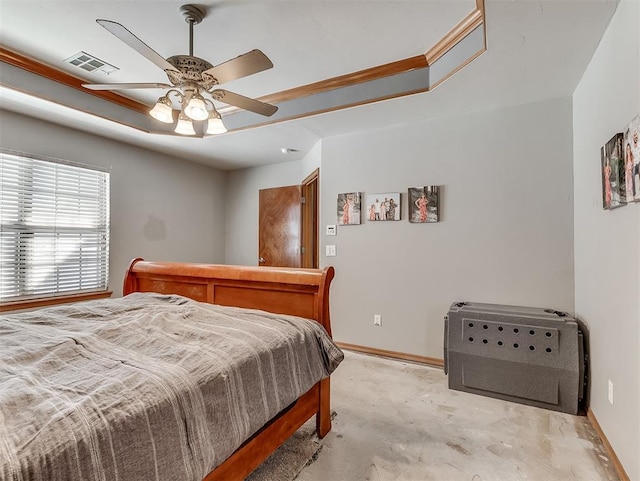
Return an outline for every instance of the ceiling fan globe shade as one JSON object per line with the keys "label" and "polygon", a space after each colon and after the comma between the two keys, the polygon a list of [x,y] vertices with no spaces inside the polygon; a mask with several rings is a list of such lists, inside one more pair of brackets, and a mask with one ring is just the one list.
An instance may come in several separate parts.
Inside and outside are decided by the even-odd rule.
{"label": "ceiling fan globe shade", "polygon": [[173,110],[170,101],[164,97],[159,99],[149,113],[152,117],[161,122],[166,123],[173,123]]}
{"label": "ceiling fan globe shade", "polygon": [[189,118],[185,115],[181,113],[179,116],[177,124],[174,132],[183,135],[195,135],[196,133],[193,127],[193,124]]}
{"label": "ceiling fan globe shade", "polygon": [[228,132],[221,118],[219,117],[211,116],[208,121],[206,134],[222,134]]}
{"label": "ceiling fan globe shade", "polygon": [[197,121],[205,120],[209,117],[209,113],[206,108],[205,102],[202,98],[192,97],[189,101],[184,110],[184,113],[190,118]]}

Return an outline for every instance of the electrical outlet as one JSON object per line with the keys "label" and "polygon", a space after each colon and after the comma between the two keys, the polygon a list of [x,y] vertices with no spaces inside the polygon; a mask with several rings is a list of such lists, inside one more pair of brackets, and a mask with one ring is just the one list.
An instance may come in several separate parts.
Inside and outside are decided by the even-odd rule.
{"label": "electrical outlet", "polygon": [[374,314],[374,325],[377,326],[381,326],[381,315],[377,314]]}
{"label": "electrical outlet", "polygon": [[614,389],[613,382],[610,380],[608,380],[608,399],[611,405],[615,404],[614,403]]}

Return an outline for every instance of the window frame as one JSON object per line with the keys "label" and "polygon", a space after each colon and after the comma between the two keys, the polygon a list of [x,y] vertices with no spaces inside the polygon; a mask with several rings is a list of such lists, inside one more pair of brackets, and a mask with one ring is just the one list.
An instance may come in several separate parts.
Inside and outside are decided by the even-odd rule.
{"label": "window frame", "polygon": [[[94,214],[99,221],[97,231],[106,234],[106,239],[102,239],[105,245],[105,251],[100,255],[95,256],[98,263],[102,259],[106,272],[102,278],[101,286],[85,288],[59,290],[52,285],[52,291],[30,295],[28,293],[10,298],[0,300],[0,312],[19,309],[34,308],[50,305],[93,299],[110,297],[113,291],[109,290],[110,277],[110,171],[100,167],[17,151],[8,149],[0,148],[0,154],[32,162],[45,162],[105,174],[105,178],[96,180],[105,183],[99,187],[104,189],[104,195],[98,199],[97,211],[103,210]],[[24,222],[24,227],[29,225],[20,211],[31,207],[33,198],[32,194],[36,192],[34,176],[29,175],[25,177],[30,182],[24,190],[30,198],[24,206],[18,201],[18,223],[13,226],[14,231]],[[34,229],[31,234],[46,232],[50,227],[56,233],[59,228],[63,231],[74,227],[70,224],[60,223],[54,223],[51,227],[39,226],[40,230]],[[69,197],[67,193],[62,193],[60,188],[57,184],[53,196],[54,212],[59,213],[57,206],[60,198]],[[72,199],[79,204],[83,200],[80,192]],[[29,276],[29,269],[16,264],[16,268],[24,269],[22,274]],[[92,232],[90,227],[78,227],[81,232]],[[63,264],[59,261],[51,263],[56,269]],[[52,169],[57,180],[57,173],[55,165]],[[78,267],[81,268],[82,262],[78,259]],[[69,175],[69,172],[64,172],[60,175]],[[40,204],[46,206],[50,208],[50,204]],[[20,189],[19,196],[24,194]]]}

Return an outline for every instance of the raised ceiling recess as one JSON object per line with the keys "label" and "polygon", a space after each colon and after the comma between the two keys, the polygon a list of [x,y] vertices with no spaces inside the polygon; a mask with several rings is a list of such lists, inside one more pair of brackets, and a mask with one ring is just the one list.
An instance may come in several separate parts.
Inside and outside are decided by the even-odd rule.
{"label": "raised ceiling recess", "polygon": [[[148,88],[179,90],[183,98],[176,94],[170,94],[172,122],[181,114],[189,99],[196,95],[209,96],[218,103],[214,109],[224,120],[225,130],[230,132],[244,130],[393,98],[430,91],[486,51],[486,32],[483,0],[476,0],[476,6],[438,42],[425,52],[414,56],[252,99],[219,88],[220,84],[271,68],[271,62],[261,51],[254,50],[216,66],[193,55],[193,26],[203,21],[207,12],[198,6],[188,5],[182,6],[182,13],[189,25],[190,41],[190,55],[177,55],[165,59],[120,24],[105,20],[97,20],[100,25],[166,72],[170,84],[158,83],[125,84],[119,87],[113,84],[92,84],[4,48],[0,48],[0,60],[3,64],[3,86],[48,100],[150,133],[174,133],[174,124],[164,124],[150,117],[148,112],[154,107],[114,92],[114,90]],[[200,127],[194,122],[197,136],[207,136],[205,119]],[[209,117],[214,110],[205,101]],[[29,81],[25,81],[25,71],[31,73]],[[168,103],[161,97],[156,104]],[[86,94],[79,97],[77,90]]]}

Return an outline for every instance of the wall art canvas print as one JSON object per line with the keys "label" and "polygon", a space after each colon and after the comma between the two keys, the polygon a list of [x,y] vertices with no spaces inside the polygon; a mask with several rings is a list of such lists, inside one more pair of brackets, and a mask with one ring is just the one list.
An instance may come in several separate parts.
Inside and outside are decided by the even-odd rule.
{"label": "wall art canvas print", "polygon": [[635,117],[625,129],[623,142],[624,158],[624,173],[626,198],[627,202],[635,201],[640,203],[640,142],[639,138],[640,134],[640,115]]}
{"label": "wall art canvas print", "polygon": [[337,221],[338,225],[356,225],[361,223],[361,193],[356,192],[354,193],[344,193],[338,194],[337,205]]}
{"label": "wall art canvas print", "polygon": [[401,198],[400,193],[386,193],[366,194],[365,211],[366,218],[370,221],[396,221],[400,220],[400,202]]}
{"label": "wall art canvas print", "polygon": [[626,194],[624,170],[623,145],[623,133],[618,133],[608,142],[601,148],[602,178],[602,183],[603,209],[611,209],[622,206],[626,203]]}
{"label": "wall art canvas print", "polygon": [[438,222],[439,218],[439,203],[438,186],[413,187],[408,189],[409,203],[409,221],[415,223],[425,223]]}

